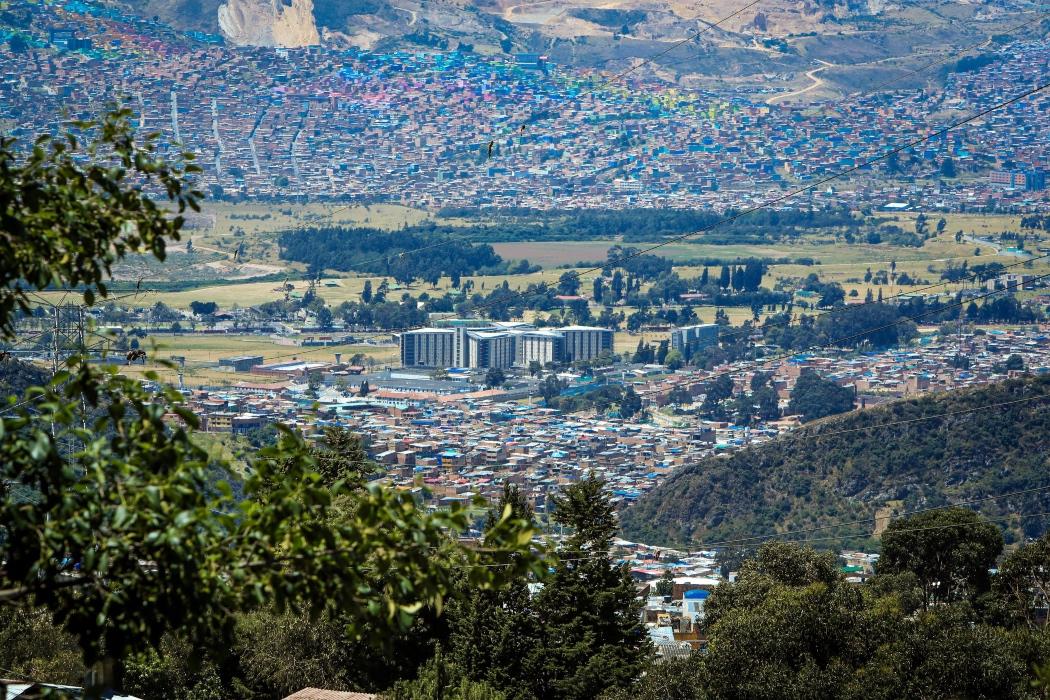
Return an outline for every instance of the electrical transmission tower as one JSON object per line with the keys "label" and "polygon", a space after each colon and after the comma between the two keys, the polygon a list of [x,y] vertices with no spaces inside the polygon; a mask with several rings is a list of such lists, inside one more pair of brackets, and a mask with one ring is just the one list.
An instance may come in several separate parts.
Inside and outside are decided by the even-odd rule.
{"label": "electrical transmission tower", "polygon": [[0,345],[0,359],[20,359],[36,363],[48,368],[52,379],[70,366],[73,357],[78,357],[90,362],[91,358],[101,358],[113,351],[119,350],[118,339],[96,330],[84,304],[61,302],[56,304],[41,298],[35,300],[38,305],[35,312],[19,320],[15,336]]}
{"label": "electrical transmission tower", "polygon": [[52,305],[51,309],[53,322],[51,330],[51,346],[50,350],[52,371],[52,376],[56,376],[63,367],[67,366],[71,357],[87,355],[88,349],[85,342],[86,337],[84,305],[67,303],[58,305]]}

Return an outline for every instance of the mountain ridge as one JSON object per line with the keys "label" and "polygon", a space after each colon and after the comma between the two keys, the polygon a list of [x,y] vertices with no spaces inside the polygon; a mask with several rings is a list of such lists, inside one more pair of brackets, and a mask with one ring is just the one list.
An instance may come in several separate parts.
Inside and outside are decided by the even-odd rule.
{"label": "mountain ridge", "polygon": [[586,69],[619,70],[656,57],[639,75],[650,74],[677,81],[684,77],[725,82],[758,75],[809,84],[804,74],[818,63],[835,63],[822,72],[821,95],[864,85],[892,70],[904,70],[932,52],[970,45],[999,31],[1007,12],[1021,7],[1013,0],[1003,3],[952,1],[930,9],[912,0],[885,3],[881,0],[805,0],[801,3],[776,0],[751,8],[745,0],[709,0],[691,4],[677,0],[548,0],[534,4],[515,0],[117,0],[143,16],[156,17],[178,29],[220,34],[235,45],[356,47],[368,50],[466,50],[484,53],[541,53],[555,63]]}
{"label": "mountain ridge", "polygon": [[[1012,380],[979,388],[934,394],[817,421],[770,443],[746,448],[726,457],[714,457],[680,469],[622,513],[621,521],[624,537],[659,544],[687,546],[802,529],[820,528],[843,521],[870,520],[868,524],[847,529],[826,529],[816,534],[826,543],[859,546],[870,543],[877,516],[1012,493],[1050,484],[1050,457],[1050,376]],[[1050,511],[1049,489],[1023,497],[985,502],[978,510],[991,517]],[[1045,533],[1044,520],[1008,522],[1008,539]],[[914,420],[942,414],[946,417]],[[893,427],[873,427],[892,422]]]}

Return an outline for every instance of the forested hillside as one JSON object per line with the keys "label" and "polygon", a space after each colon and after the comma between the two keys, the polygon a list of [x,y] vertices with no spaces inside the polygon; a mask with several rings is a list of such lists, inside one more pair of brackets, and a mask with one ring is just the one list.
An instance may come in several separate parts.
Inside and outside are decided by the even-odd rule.
{"label": "forested hillside", "polygon": [[49,373],[34,365],[11,358],[0,359],[0,396],[22,396],[26,389],[32,386],[46,386],[51,378]]}
{"label": "forested hillside", "polygon": [[[624,537],[655,543],[695,544],[870,518],[869,522],[856,526],[818,531],[820,546],[859,545],[872,536],[875,511],[888,506],[899,511],[989,497],[1050,484],[1050,377],[1014,380],[973,390],[949,392],[819,421],[771,443],[736,452],[727,458],[712,458],[681,469],[621,514]],[[979,504],[980,513],[990,517],[1050,511],[1049,490]],[[1002,521],[1007,544],[1024,535],[1037,536],[1046,531],[1047,517]],[[1008,402],[1013,404],[882,428],[870,426],[974,409]]]}

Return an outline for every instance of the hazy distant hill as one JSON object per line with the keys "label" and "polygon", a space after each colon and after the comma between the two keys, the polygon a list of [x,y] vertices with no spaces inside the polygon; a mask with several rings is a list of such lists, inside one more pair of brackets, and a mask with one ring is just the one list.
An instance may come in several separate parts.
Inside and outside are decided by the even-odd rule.
{"label": "hazy distant hill", "polygon": [[125,3],[143,17],[155,17],[177,28],[184,30],[201,31],[212,34],[219,34],[218,9],[223,0],[124,0]]}
{"label": "hazy distant hill", "polygon": [[[970,46],[1020,23],[1020,0],[926,3],[919,0],[892,2],[885,0],[771,0],[749,8],[747,0],[550,0],[531,2],[518,0],[122,0],[144,16],[156,16],[178,28],[225,34],[233,44],[298,45],[311,42],[383,50],[396,48],[445,50],[459,47],[492,53],[539,52],[564,65],[616,69],[659,54],[657,62],[640,74],[655,72],[672,79],[694,76],[701,80],[732,80],[750,76],[786,88],[804,86],[810,98],[885,81],[896,72],[908,76],[908,68],[928,62],[930,54]],[[702,30],[703,37],[668,49]],[[804,75],[820,65],[820,80]]]}
{"label": "hazy distant hill", "polygon": [[[974,390],[944,393],[824,420],[768,444],[736,452],[728,458],[712,458],[681,469],[621,515],[624,537],[655,543],[709,542],[874,517],[876,511],[889,505],[898,511],[986,497],[1050,484],[1050,377],[1011,381]],[[1050,491],[980,504],[980,511],[989,516],[1050,511]],[[960,415],[819,438],[823,434],[1046,395],[1042,399]],[[812,537],[842,536],[841,542],[858,543],[872,534],[872,522],[859,526],[814,532]],[[1011,522],[1012,535],[1039,535],[1047,529],[1048,517]]]}

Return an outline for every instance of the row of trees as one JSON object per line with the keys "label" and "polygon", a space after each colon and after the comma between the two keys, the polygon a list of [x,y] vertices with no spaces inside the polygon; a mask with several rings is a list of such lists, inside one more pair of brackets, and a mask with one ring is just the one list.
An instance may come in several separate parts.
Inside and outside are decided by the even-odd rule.
{"label": "row of trees", "polygon": [[[781,417],[778,394],[771,383],[771,374],[757,371],[753,376],[749,388],[734,394],[734,384],[728,374],[721,374],[705,384],[703,388],[704,399],[699,409],[699,414],[710,420],[731,420],[739,425],[749,426],[756,420],[775,420]],[[787,410],[788,414],[801,416],[803,421],[809,421],[853,410],[854,394],[852,389],[840,386],[808,369],[798,378],[792,390]],[[669,403],[680,405],[691,402],[693,398],[682,390],[669,396]]]}
{"label": "row of trees", "polygon": [[816,347],[835,346],[846,348],[858,348],[862,347],[881,348],[894,347],[905,343],[917,335],[917,325],[909,319],[923,316],[929,310],[924,308],[917,312],[907,313],[914,308],[882,303],[873,303],[838,308],[818,316],[801,316],[795,324],[790,324],[790,316],[785,314],[768,315],[763,321],[762,329],[763,337],[766,341],[786,350],[803,350]]}
{"label": "row of trees", "polygon": [[280,235],[281,256],[285,259],[306,263],[314,275],[330,269],[386,275],[405,285],[419,278],[435,285],[442,276],[451,275],[525,273],[538,270],[523,260],[511,268],[489,245],[472,243],[455,235],[456,231],[430,225],[425,225],[394,231],[371,228],[349,229],[331,227],[288,230]]}
{"label": "row of trees", "polygon": [[[629,242],[660,241],[670,236],[696,232],[718,226],[717,232],[705,233],[705,242],[741,242],[749,239],[765,242],[798,229],[835,228],[858,225],[862,222],[847,208],[812,210],[757,211],[742,217],[733,218],[737,212],[729,210],[724,216],[712,211],[668,209],[584,210],[543,210],[518,208],[498,211],[499,223],[492,225],[477,225],[459,230],[470,240],[494,242],[516,240],[530,241],[607,240],[612,237]],[[492,209],[447,208],[439,211],[439,216],[490,221],[494,218]]]}
{"label": "row of trees", "polygon": [[[617,530],[615,512],[600,480],[589,478],[567,488],[555,503],[555,523],[569,529],[550,572],[537,584],[522,578],[499,590],[481,591],[460,577],[443,610],[425,609],[409,632],[389,638],[376,650],[346,634],[347,617],[330,613],[312,619],[298,611],[258,611],[238,618],[235,643],[227,654],[193,648],[178,634],[168,634],[159,647],[128,664],[128,691],[159,700],[182,698],[279,697],[303,686],[383,690],[390,700],[458,699],[509,700],[573,699],[634,700],[811,697],[1043,697],[1050,654],[1050,634],[1040,625],[1050,579],[1050,539],[1043,537],[1004,556],[1001,531],[969,508],[942,508],[895,520],[883,533],[875,576],[860,584],[847,581],[835,555],[792,542],[769,542],[744,556],[734,582],[722,582],[707,601],[701,625],[707,639],[706,651],[678,661],[657,662],[639,620],[640,605],[629,571],[607,554]],[[75,645],[45,614],[22,610],[0,614],[0,657],[5,668],[32,668],[56,678],[76,671]],[[524,521],[533,520],[531,508],[519,490],[507,486],[498,507],[488,514],[484,528],[492,528],[507,514]],[[660,581],[656,591],[669,595],[668,581]]]}

